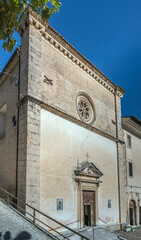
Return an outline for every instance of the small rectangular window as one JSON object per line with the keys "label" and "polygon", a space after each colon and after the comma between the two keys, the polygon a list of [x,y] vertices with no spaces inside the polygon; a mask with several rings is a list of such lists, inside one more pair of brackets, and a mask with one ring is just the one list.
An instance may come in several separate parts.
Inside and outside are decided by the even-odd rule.
{"label": "small rectangular window", "polygon": [[132,177],[133,177],[133,165],[130,161],[129,163],[129,176]]}
{"label": "small rectangular window", "polygon": [[5,137],[6,129],[6,104],[4,105],[0,108],[0,139],[3,139]]}
{"label": "small rectangular window", "polygon": [[130,149],[131,147],[131,136],[127,135],[127,145]]}

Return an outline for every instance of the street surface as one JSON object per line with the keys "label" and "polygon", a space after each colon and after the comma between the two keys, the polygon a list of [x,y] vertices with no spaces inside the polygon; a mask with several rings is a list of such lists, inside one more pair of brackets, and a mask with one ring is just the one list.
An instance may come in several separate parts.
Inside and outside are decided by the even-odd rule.
{"label": "street surface", "polygon": [[122,237],[128,240],[141,240],[141,227],[137,227],[139,228],[135,228],[134,231],[135,232],[127,232],[121,231],[115,233]]}

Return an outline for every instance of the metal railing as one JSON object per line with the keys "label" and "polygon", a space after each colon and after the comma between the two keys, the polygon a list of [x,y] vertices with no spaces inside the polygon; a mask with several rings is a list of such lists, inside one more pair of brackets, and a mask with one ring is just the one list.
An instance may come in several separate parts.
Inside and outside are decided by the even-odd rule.
{"label": "metal railing", "polygon": [[99,220],[105,224],[106,224],[108,223],[100,218],[98,218]]}
{"label": "metal railing", "polygon": [[[52,237],[59,239],[65,239],[70,240],[70,238],[75,236],[76,235],[78,240],[80,239],[83,240],[90,240],[90,239],[79,232],[67,226],[69,225],[79,221],[76,221],[66,225],[61,223],[55,219],[49,216],[35,208],[21,200],[2,188],[0,188],[0,192],[3,194],[0,194],[0,198],[3,199],[6,204],[15,208],[19,212],[17,213],[23,214],[27,217],[29,215],[28,220],[41,229],[45,230],[47,234],[52,235]],[[54,227],[49,226],[49,224],[45,221],[41,220],[41,218],[45,218],[45,219],[50,221],[54,224],[56,224],[59,226],[52,228]],[[25,207],[21,207],[22,204]],[[39,215],[38,219],[37,216],[37,215]],[[60,229],[60,231],[57,230]],[[29,210],[31,211],[26,211]]]}

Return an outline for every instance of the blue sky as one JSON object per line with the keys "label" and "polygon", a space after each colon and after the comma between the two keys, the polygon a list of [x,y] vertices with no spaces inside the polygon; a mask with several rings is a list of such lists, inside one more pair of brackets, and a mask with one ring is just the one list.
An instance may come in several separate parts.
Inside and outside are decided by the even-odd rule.
{"label": "blue sky", "polygon": [[[60,0],[63,4],[60,10],[59,14],[55,14],[50,20],[51,25],[66,39],[98,68],[111,80],[117,85],[120,85],[126,92],[122,101],[122,115],[125,116],[134,115],[140,119],[141,119],[141,0],[88,0],[90,1],[82,0]],[[0,42],[0,71],[8,60],[11,54],[2,50],[2,42]],[[16,32],[17,46],[20,46],[20,38]]]}

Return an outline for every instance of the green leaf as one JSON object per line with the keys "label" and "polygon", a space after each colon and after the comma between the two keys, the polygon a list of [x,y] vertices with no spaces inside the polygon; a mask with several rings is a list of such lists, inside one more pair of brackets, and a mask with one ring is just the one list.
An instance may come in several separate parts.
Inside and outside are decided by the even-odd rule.
{"label": "green leaf", "polygon": [[45,7],[42,11],[41,14],[41,18],[42,16],[43,21],[48,20],[50,16],[50,11],[49,7]]}
{"label": "green leaf", "polygon": [[[25,10],[25,9],[29,3],[29,1],[25,0],[0,0],[0,40],[4,40],[3,46],[4,50],[11,51],[12,51],[17,41],[13,38],[13,34],[16,29],[18,25],[18,20],[21,15]],[[35,11],[35,8],[41,15],[43,21],[44,21],[48,20],[53,13],[59,11],[59,8],[62,4],[58,1],[60,0],[30,0],[30,3]]]}

